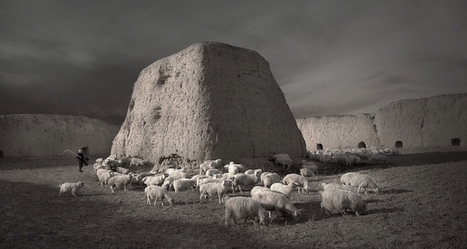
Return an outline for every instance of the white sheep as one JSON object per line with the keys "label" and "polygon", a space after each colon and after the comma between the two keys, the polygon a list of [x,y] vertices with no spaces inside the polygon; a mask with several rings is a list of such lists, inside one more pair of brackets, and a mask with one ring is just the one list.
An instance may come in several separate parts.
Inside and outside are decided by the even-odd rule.
{"label": "white sheep", "polygon": [[160,186],[164,183],[166,176],[167,178],[166,174],[163,173],[161,174],[149,176],[145,176],[147,177],[142,178],[143,183],[147,185],[147,186],[154,185]]}
{"label": "white sheep", "polygon": [[347,209],[357,214],[358,215],[366,213],[366,205],[359,195],[353,191],[346,190],[333,188],[331,188],[321,192],[322,199],[321,204],[321,208],[322,212],[325,212],[328,216],[332,213],[339,212],[345,212]]}
{"label": "white sheep", "polygon": [[200,167],[200,174],[205,174],[207,170],[212,169],[218,169],[222,166],[221,165],[222,160],[221,159],[217,159],[215,160],[207,160],[201,164],[200,163],[199,169]]}
{"label": "white sheep", "polygon": [[116,172],[124,174],[129,174],[130,172],[130,170],[126,168],[122,167],[117,167],[116,170]]}
{"label": "white sheep", "polygon": [[270,189],[274,191],[279,192],[283,194],[289,199],[292,194],[297,188],[297,187],[301,186],[301,184],[297,182],[293,181],[288,184],[276,183],[275,183],[270,186]]}
{"label": "white sheep", "polygon": [[131,158],[130,163],[130,167],[137,167],[144,166],[146,162],[145,160],[137,158]]}
{"label": "white sheep", "polygon": [[281,178],[279,174],[275,173],[269,173],[265,175],[262,175],[262,177],[261,181],[263,182],[264,186],[269,188],[272,184],[277,183],[281,181]]}
{"label": "white sheep", "polygon": [[112,177],[113,177],[114,173],[112,170],[104,169],[98,169],[96,173],[99,180],[101,184],[101,187],[103,187],[103,185],[107,185],[108,184],[108,180]]}
{"label": "white sheep", "polygon": [[308,181],[304,176],[293,173],[286,175],[283,179],[283,183],[288,185],[289,184],[293,182],[296,182],[302,185],[298,188],[298,192],[307,192],[310,190]]}
{"label": "white sheep", "polygon": [[59,191],[59,196],[62,196],[60,195],[67,192],[71,192],[74,197],[78,196],[76,194],[80,188],[84,187],[84,183],[83,183],[80,181],[76,183],[64,183],[60,185],[59,186],[60,190]]}
{"label": "white sheep", "polygon": [[203,184],[205,185],[200,186],[200,202],[202,202],[202,198],[208,199],[208,197],[211,197],[217,194],[218,195],[219,203],[224,203],[223,195],[226,193],[230,186],[230,182],[226,180],[222,180],[222,182],[209,183]]}
{"label": "white sheep", "polygon": [[255,174],[250,174],[238,173],[231,177],[232,182],[233,192],[234,193],[236,187],[242,193],[243,193],[242,188],[242,186],[246,187],[249,186],[253,186],[257,184],[260,180],[260,175],[262,175],[258,172]]}
{"label": "white sheep", "polygon": [[240,172],[241,169],[242,171],[245,167],[241,164],[237,164],[233,162],[228,163],[230,164],[224,165],[225,170],[226,169],[227,169],[229,174],[231,175],[235,175],[235,174]]}
{"label": "white sheep", "polygon": [[207,175],[205,176],[209,176],[211,177],[215,175],[220,175],[218,174],[222,175],[224,173],[221,170],[217,169],[208,169],[205,174]]}
{"label": "white sheep", "polygon": [[114,187],[118,189],[121,189],[123,186],[124,191],[127,191],[128,186],[129,187],[131,188],[131,184],[133,175],[133,173],[131,173],[127,175],[114,176],[112,177],[108,180],[108,184],[113,193],[114,191]]}
{"label": "white sheep", "polygon": [[178,193],[178,192],[186,190],[193,189],[196,187],[196,180],[189,179],[185,178],[181,178],[176,180],[173,182],[174,191]]}
{"label": "white sheep", "polygon": [[293,204],[284,194],[269,190],[270,191],[256,191],[252,192],[252,198],[258,201],[266,210],[271,211],[275,211],[278,216],[284,216],[288,213],[292,214],[296,222],[300,219],[300,212]]}
{"label": "white sheep", "polygon": [[147,205],[151,205],[151,199],[155,199],[154,204],[155,207],[158,200],[159,199],[161,199],[161,204],[163,207],[164,203],[164,198],[165,200],[166,198],[170,205],[174,205],[174,199],[165,188],[160,187],[158,186],[153,185],[146,187],[144,191],[146,195],[147,199]]}
{"label": "white sheep", "polygon": [[366,195],[368,195],[368,190],[372,190],[374,192],[378,194],[379,190],[377,186],[371,177],[368,175],[355,172],[348,172],[341,176],[340,180],[342,184],[349,186],[358,188],[356,193],[359,193],[363,189]]}
{"label": "white sheep", "polygon": [[231,219],[236,225],[238,220],[243,219],[245,224],[246,220],[251,218],[254,222],[255,217],[259,219],[259,225],[267,225],[267,211],[263,208],[259,202],[251,198],[247,197],[238,196],[236,197],[232,197],[228,199],[225,203],[225,226],[228,226]]}

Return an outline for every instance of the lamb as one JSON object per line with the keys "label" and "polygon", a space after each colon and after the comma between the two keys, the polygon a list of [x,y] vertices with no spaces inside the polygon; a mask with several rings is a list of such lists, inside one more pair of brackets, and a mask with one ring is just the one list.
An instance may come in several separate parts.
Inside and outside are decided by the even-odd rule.
{"label": "lamb", "polygon": [[326,215],[330,215],[331,213],[340,212],[345,212],[346,208],[350,210],[358,215],[366,213],[366,205],[359,195],[353,191],[351,191],[340,189],[330,188],[325,191],[321,192],[322,198],[321,207],[321,211],[326,213]]}
{"label": "lamb", "polygon": [[190,189],[194,189],[196,186],[196,180],[182,178],[174,181],[173,186],[176,193],[178,193],[178,192]]}
{"label": "lamb", "polygon": [[101,184],[101,187],[103,187],[103,185],[107,185],[108,184],[108,180],[112,177],[113,177],[114,173],[112,170],[102,169],[98,169],[96,173]]}
{"label": "lamb", "polygon": [[257,184],[260,180],[260,175],[262,175],[258,172],[255,174],[250,174],[238,173],[231,177],[233,184],[233,194],[235,190],[236,187],[242,194],[243,192],[241,186],[253,186]]}
{"label": "lamb", "polygon": [[374,192],[378,194],[379,190],[377,186],[370,176],[363,174],[355,172],[348,172],[341,176],[340,181],[345,185],[353,187],[357,187],[357,193],[359,193],[363,189],[365,193],[365,195],[368,195],[368,190],[372,190]]}
{"label": "lamb", "polygon": [[263,181],[264,187],[268,187],[269,188],[272,184],[280,182],[281,178],[280,177],[277,173],[269,173],[265,175],[264,175],[261,180]]}
{"label": "lamb", "polygon": [[76,183],[64,183],[60,185],[59,186],[60,190],[59,191],[59,196],[62,196],[60,195],[67,192],[71,192],[74,197],[78,196],[76,194],[80,188],[84,187],[84,183],[83,183],[80,181]]}
{"label": "lamb", "polygon": [[301,184],[301,186],[298,190],[298,192],[307,192],[310,190],[308,181],[304,176],[293,173],[286,175],[283,180],[284,185],[285,184],[289,184],[294,181],[300,184]]}
{"label": "lamb", "polygon": [[290,197],[300,184],[294,181],[293,181],[286,185],[281,183],[275,183],[270,186],[270,189],[274,191],[279,192],[283,194],[288,198],[290,198]]}
{"label": "lamb", "polygon": [[131,173],[127,175],[115,176],[111,177],[108,181],[108,184],[113,193],[114,193],[114,187],[118,189],[121,189],[123,186],[124,191],[128,191],[127,190],[128,185],[131,189],[131,185],[133,174],[134,173]]}
{"label": "lamb", "polygon": [[166,189],[158,186],[151,185],[151,186],[146,187],[144,191],[146,195],[147,199],[147,205],[151,205],[151,199],[155,199],[154,204],[155,207],[159,197],[161,200],[161,204],[163,207],[164,203],[164,199],[168,199],[167,200],[170,205],[174,205],[174,199],[169,193]]}
{"label": "lamb", "polygon": [[259,202],[251,198],[238,196],[239,197],[232,197],[228,199],[225,203],[225,226],[228,226],[231,219],[237,225],[237,220],[244,219],[244,223],[249,219],[254,220],[256,217],[259,218],[259,225],[267,225],[267,211],[263,208]]}
{"label": "lamb", "polygon": [[227,169],[229,174],[232,175],[236,175],[234,174],[241,172],[239,171],[244,169],[244,166],[241,164],[237,164],[233,162],[231,162],[223,167],[226,169]]}
{"label": "lamb", "polygon": [[208,197],[212,197],[216,194],[218,195],[219,203],[224,203],[223,195],[224,196],[230,186],[230,182],[226,180],[222,180],[222,182],[212,183],[207,183],[201,186],[200,189],[200,202],[202,202],[202,198],[208,199]]}
{"label": "lamb", "polygon": [[200,170],[200,174],[205,174],[207,170],[212,169],[217,169],[221,167],[221,159],[218,159],[214,160],[208,160],[204,162],[199,166]]}
{"label": "lamb", "polygon": [[294,218],[297,222],[300,218],[300,212],[286,196],[281,193],[279,193],[272,191],[253,191],[252,194],[252,198],[258,201],[266,210],[271,211],[275,211],[277,215],[284,217],[287,213],[291,213]]}

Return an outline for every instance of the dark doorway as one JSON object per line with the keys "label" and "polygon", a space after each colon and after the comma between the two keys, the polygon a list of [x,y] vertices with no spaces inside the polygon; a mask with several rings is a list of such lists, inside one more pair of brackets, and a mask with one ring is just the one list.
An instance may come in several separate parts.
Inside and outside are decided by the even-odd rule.
{"label": "dark doorway", "polygon": [[3,151],[0,151],[0,158],[3,158]]}
{"label": "dark doorway", "polygon": [[452,138],[451,140],[452,146],[460,146],[461,142],[460,138]]}
{"label": "dark doorway", "polygon": [[323,150],[323,145],[320,143],[318,143],[317,146],[317,150]]}
{"label": "dark doorway", "polygon": [[358,144],[358,148],[366,148],[366,144],[362,141],[363,142],[359,142]]}
{"label": "dark doorway", "polygon": [[396,141],[395,144],[395,148],[403,148],[403,144],[402,141]]}

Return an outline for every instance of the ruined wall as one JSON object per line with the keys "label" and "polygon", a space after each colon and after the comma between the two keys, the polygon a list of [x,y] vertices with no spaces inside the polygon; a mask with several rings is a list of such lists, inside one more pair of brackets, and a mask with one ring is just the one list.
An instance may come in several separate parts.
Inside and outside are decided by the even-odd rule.
{"label": "ruined wall", "polygon": [[433,148],[437,147],[448,148],[455,146],[466,147],[467,131],[464,126],[467,122],[467,94],[452,94],[420,99],[404,100],[391,103],[378,110],[375,115],[337,116],[313,117],[305,119],[297,119],[297,124],[303,135],[307,145],[307,150],[316,150],[318,142],[322,144],[324,148],[340,148],[349,147],[356,148],[361,140],[368,146],[397,148],[396,143],[403,148]]}
{"label": "ruined wall", "polygon": [[297,124],[302,133],[307,145],[307,150],[317,150],[317,145],[321,144],[323,148],[344,148],[349,147],[356,148],[360,142],[364,142],[367,147],[374,146],[379,146],[380,143],[376,131],[373,121],[374,117],[373,115],[361,114],[356,116],[347,115],[345,116],[325,116],[302,119],[297,119]]}
{"label": "ruined wall", "polygon": [[83,147],[88,147],[87,152],[88,155],[99,154],[109,154],[112,141],[118,131],[118,126],[109,124],[102,121],[81,116],[34,114],[17,114],[13,115],[0,115],[0,150],[3,157],[22,157],[45,156],[55,156],[63,152],[66,148],[75,151]]}
{"label": "ruined wall", "polygon": [[227,159],[268,157],[273,153],[288,153],[293,157],[302,157],[306,155],[305,143],[284,97],[269,68],[268,62],[255,51],[214,42],[195,44],[171,56],[158,60],[143,70],[135,83],[126,118],[118,134],[114,139],[111,153],[120,156],[128,155],[140,157],[155,162],[161,157],[177,154],[187,159],[201,161],[218,158]]}

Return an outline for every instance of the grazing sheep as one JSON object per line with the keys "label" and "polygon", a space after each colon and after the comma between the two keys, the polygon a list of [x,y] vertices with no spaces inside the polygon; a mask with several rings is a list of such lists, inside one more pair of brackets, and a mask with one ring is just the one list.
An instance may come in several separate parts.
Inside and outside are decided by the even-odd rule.
{"label": "grazing sheep", "polygon": [[166,174],[163,173],[161,174],[149,176],[145,176],[147,177],[142,178],[143,183],[147,185],[147,186],[154,185],[160,186],[164,183],[166,176],[167,178]]}
{"label": "grazing sheep", "polygon": [[272,184],[280,182],[281,178],[277,173],[269,173],[265,175],[264,175],[261,180],[263,182],[264,186],[269,188]]}
{"label": "grazing sheep", "polygon": [[284,153],[280,153],[282,154],[277,154],[273,155],[273,159],[275,163],[279,165],[284,167],[285,171],[283,172],[286,173],[291,169],[293,161],[288,154]]}
{"label": "grazing sheep", "polygon": [[300,183],[298,183],[294,181],[293,181],[288,184],[276,183],[275,183],[270,186],[270,189],[274,191],[279,192],[283,194],[288,198],[290,198],[290,197],[295,190],[300,186]]}
{"label": "grazing sheep", "polygon": [[298,188],[298,192],[307,192],[310,190],[308,181],[304,176],[293,173],[286,175],[283,179],[283,183],[288,185],[289,184],[294,181],[302,185]]}
{"label": "grazing sheep", "polygon": [[161,200],[161,204],[163,207],[164,203],[164,199],[167,199],[168,203],[173,206],[174,200],[173,198],[166,189],[158,186],[151,185],[151,186],[146,187],[144,191],[146,195],[147,199],[147,205],[151,205],[151,199],[155,199],[154,204],[155,207],[159,197]]}
{"label": "grazing sheep", "polygon": [[226,180],[222,180],[222,182],[208,183],[205,184],[200,187],[200,202],[202,202],[202,198],[208,199],[208,197],[212,197],[216,194],[218,195],[219,203],[224,203],[223,195],[226,193],[230,186],[230,182]]}
{"label": "grazing sheep", "polygon": [[116,172],[124,174],[129,174],[130,172],[130,170],[126,168],[121,167],[117,167],[116,170]]}
{"label": "grazing sheep", "polygon": [[214,160],[207,160],[204,162],[199,166],[200,170],[200,174],[205,174],[207,170],[212,169],[217,169],[221,168],[221,159],[218,159]]}
{"label": "grazing sheep", "polygon": [[181,191],[192,189],[196,188],[196,180],[182,178],[174,181],[173,186],[176,193],[180,192]]}
{"label": "grazing sheep", "polygon": [[235,175],[235,174],[240,172],[241,169],[242,171],[245,167],[241,164],[236,164],[233,162],[231,162],[223,167],[226,169],[227,169],[229,174],[231,175]]}
{"label": "grazing sheep", "polygon": [[359,193],[363,189],[365,193],[365,195],[368,195],[368,190],[372,190],[373,192],[378,193],[379,191],[378,187],[369,175],[359,173],[355,172],[348,172],[341,176],[340,181],[345,185],[353,187],[357,187],[357,193]]}
{"label": "grazing sheep", "polygon": [[239,197],[232,197],[228,199],[225,203],[225,226],[228,226],[231,219],[236,225],[238,220],[243,219],[245,224],[246,220],[251,218],[254,222],[255,217],[259,218],[259,225],[267,225],[267,211],[263,208],[259,202],[251,198],[238,196]]}
{"label": "grazing sheep", "polygon": [[247,186],[253,186],[257,184],[260,180],[260,175],[262,175],[258,172],[255,174],[250,174],[238,173],[231,177],[233,183],[232,188],[233,186],[233,194],[235,190],[236,187],[242,193],[243,193],[242,188],[242,186],[246,187]]}
{"label": "grazing sheep", "polygon": [[114,176],[114,172],[112,170],[102,169],[98,169],[96,173],[101,184],[101,187],[103,187],[103,185],[107,185],[110,178]]}
{"label": "grazing sheep", "polygon": [[84,187],[84,183],[83,183],[80,181],[76,183],[64,183],[60,185],[59,186],[60,190],[59,191],[59,195],[60,197],[62,193],[71,192],[74,197],[78,196],[76,194],[80,188]]}
{"label": "grazing sheep", "polygon": [[113,193],[114,193],[114,187],[118,189],[121,189],[123,186],[124,191],[127,191],[128,185],[131,189],[131,185],[133,174],[134,173],[131,173],[127,175],[114,176],[112,177],[108,180],[108,184]]}
{"label": "grazing sheep", "polygon": [[287,213],[293,214],[292,215],[297,222],[300,218],[300,212],[293,204],[284,194],[269,190],[270,191],[256,191],[252,192],[252,198],[258,201],[266,210],[271,211],[275,211],[278,216],[284,217]]}
{"label": "grazing sheep", "polygon": [[344,190],[342,189],[331,188],[321,192],[322,197],[321,208],[322,212],[325,212],[327,216],[332,213],[339,212],[345,212],[347,209],[357,214],[358,215],[366,213],[366,205],[359,195],[353,191]]}
{"label": "grazing sheep", "polygon": [[324,183],[324,181],[322,184],[324,192],[325,191],[329,189],[341,189],[351,191],[355,191],[350,187],[342,184],[336,183]]}

